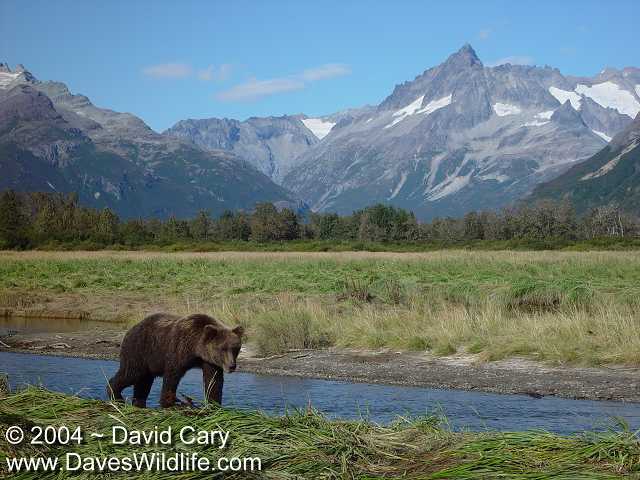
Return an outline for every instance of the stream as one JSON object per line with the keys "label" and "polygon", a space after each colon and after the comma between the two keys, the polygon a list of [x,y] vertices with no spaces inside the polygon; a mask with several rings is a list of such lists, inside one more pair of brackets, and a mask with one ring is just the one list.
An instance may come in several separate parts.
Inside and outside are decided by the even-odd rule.
{"label": "stream", "polygon": [[[279,415],[296,408],[303,409],[310,405],[329,418],[354,419],[364,418],[378,423],[389,423],[401,417],[413,417],[429,414],[445,415],[451,428],[479,431],[486,430],[517,430],[540,429],[562,434],[568,434],[589,430],[602,430],[613,427],[617,418],[623,420],[632,429],[640,429],[640,404],[605,401],[577,400],[549,397],[537,399],[524,395],[503,395],[477,392],[368,384],[292,377],[257,375],[246,373],[235,373],[225,376],[224,405]],[[11,388],[18,388],[25,385],[41,385],[49,389],[90,398],[104,399],[106,382],[118,369],[118,362],[114,361],[0,352],[0,372],[8,375]],[[203,399],[201,371],[192,369],[181,381],[178,392],[198,400]],[[150,406],[157,406],[161,379],[156,379],[148,402]],[[132,388],[123,393],[129,398],[132,394]]]}

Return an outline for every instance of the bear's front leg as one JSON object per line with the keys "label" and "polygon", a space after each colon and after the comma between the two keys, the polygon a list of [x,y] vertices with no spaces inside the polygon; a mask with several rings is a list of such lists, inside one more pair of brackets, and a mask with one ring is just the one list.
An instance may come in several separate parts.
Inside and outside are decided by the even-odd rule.
{"label": "bear's front leg", "polygon": [[182,375],[178,372],[174,371],[166,371],[163,376],[163,382],[160,397],[160,403],[161,407],[166,408],[174,406],[176,402],[176,394],[178,385]]}
{"label": "bear's front leg", "polygon": [[205,362],[202,365],[204,389],[205,397],[209,403],[214,402],[222,406],[222,395],[224,379],[224,373],[221,367]]}

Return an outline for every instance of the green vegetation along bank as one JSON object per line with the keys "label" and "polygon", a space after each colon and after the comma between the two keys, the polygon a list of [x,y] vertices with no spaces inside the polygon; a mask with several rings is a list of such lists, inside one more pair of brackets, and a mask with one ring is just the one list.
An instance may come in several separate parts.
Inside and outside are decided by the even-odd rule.
{"label": "green vegetation along bank", "polygon": [[[640,471],[640,446],[637,435],[624,429],[602,433],[586,433],[574,436],[560,436],[540,431],[467,433],[450,431],[443,420],[433,417],[410,420],[400,418],[394,425],[382,426],[363,421],[329,421],[314,411],[294,412],[282,417],[272,417],[257,413],[209,406],[199,409],[142,410],[133,407],[77,398],[32,387],[12,394],[0,394],[0,473],[15,479],[96,478],[95,472],[8,472],[6,458],[33,457],[64,458],[68,452],[85,457],[127,457],[145,452],[198,454],[216,464],[219,457],[260,458],[261,471],[225,472],[226,479],[264,478],[275,479],[371,479],[394,478],[419,479],[476,479],[480,478],[539,479],[599,479],[636,478]],[[124,426],[129,430],[163,430],[170,427],[176,432],[187,425],[199,430],[229,432],[228,444],[222,450],[216,445],[185,445],[177,441],[170,445],[163,444],[143,446],[115,445],[108,441],[89,437],[79,445],[34,446],[26,442],[11,446],[3,436],[7,428],[15,424],[28,431],[34,426],[80,426],[83,432],[103,433],[108,439],[113,426]],[[218,478],[212,473],[156,471],[126,472],[127,478]],[[103,473],[97,476],[114,477]]]}

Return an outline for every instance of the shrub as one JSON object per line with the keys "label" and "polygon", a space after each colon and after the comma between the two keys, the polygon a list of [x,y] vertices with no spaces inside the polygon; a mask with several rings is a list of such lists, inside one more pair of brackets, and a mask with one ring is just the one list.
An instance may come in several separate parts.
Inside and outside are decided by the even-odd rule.
{"label": "shrub", "polygon": [[331,343],[328,333],[319,331],[308,312],[296,307],[291,309],[284,309],[261,314],[255,321],[255,343],[260,355],[271,355],[284,353],[292,350],[328,347]]}

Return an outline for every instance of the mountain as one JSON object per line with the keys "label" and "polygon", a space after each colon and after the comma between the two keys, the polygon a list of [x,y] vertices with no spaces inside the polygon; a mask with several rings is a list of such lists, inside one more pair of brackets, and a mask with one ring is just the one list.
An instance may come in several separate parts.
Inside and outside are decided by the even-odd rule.
{"label": "mountain", "polygon": [[499,208],[527,195],[540,183],[551,179],[600,150],[612,136],[628,125],[640,109],[640,70],[631,67],[623,70],[606,69],[594,78],[565,77],[555,68],[505,64],[494,67],[484,66],[471,46],[466,45],[440,65],[429,69],[411,81],[398,85],[382,103],[366,110],[366,114],[353,116],[336,123],[327,135],[302,153],[281,183],[308,202],[313,210],[345,213],[380,201],[413,210],[419,218],[426,219],[441,215],[460,215],[472,209]]}
{"label": "mountain", "polygon": [[277,182],[290,170],[296,158],[310,147],[319,141],[318,135],[322,135],[322,123],[311,123],[309,127],[316,128],[315,132],[304,124],[309,121],[303,116],[281,116],[283,117],[250,118],[243,122],[231,119],[220,119],[214,118],[197,120],[191,119],[180,121],[163,133],[169,136],[186,139],[203,148],[230,151],[249,161],[259,170]]}
{"label": "mountain", "polygon": [[622,132],[615,136],[607,146],[590,158],[573,167],[558,177],[537,187],[530,200],[535,200],[547,198],[556,199],[567,199],[572,203],[578,212],[584,212],[591,208],[605,205],[614,204],[626,211],[640,216],[640,113],[632,123]]}
{"label": "mountain", "polygon": [[187,141],[154,132],[139,117],[94,106],[86,96],[72,94],[62,82],[40,82],[22,67],[13,72],[5,64],[0,64],[0,167],[4,175],[0,178],[0,189],[10,188],[21,191],[39,191],[78,192],[81,204],[98,208],[109,207],[124,217],[143,217],[192,216],[200,209],[207,209],[216,215],[227,209],[251,209],[257,201],[291,202],[291,195],[245,161],[229,152],[202,149]]}
{"label": "mountain", "polygon": [[281,184],[286,174],[294,168],[301,155],[328,135],[334,126],[349,122],[367,113],[371,107],[350,109],[321,117],[309,117],[303,114],[277,117],[252,117],[244,121],[224,118],[192,119],[180,121],[163,133],[167,135],[188,140],[205,149],[220,149],[230,151],[252,163],[255,167],[277,183]]}
{"label": "mountain", "polygon": [[[324,116],[310,117],[303,114],[266,118],[182,120],[162,134],[153,131],[137,116],[96,107],[86,96],[72,94],[62,82],[40,82],[21,66],[14,71],[0,63],[0,162],[11,174],[0,180],[0,188],[78,190],[84,202],[96,207],[109,206],[125,216],[191,215],[201,207],[216,213],[226,208],[251,208],[255,201],[270,201],[289,206],[298,199],[306,201],[313,210],[347,213],[380,201],[414,211],[420,220],[446,215],[459,216],[471,210],[500,208],[530,195],[537,186],[555,178],[598,152],[615,136],[629,126],[640,110],[640,69],[629,67],[621,70],[606,68],[594,77],[565,76],[556,68],[504,64],[492,67],[485,66],[470,45],[465,45],[442,63],[397,86],[379,105],[350,109]],[[32,117],[15,116],[23,110]]]}

